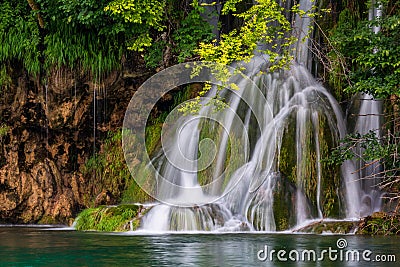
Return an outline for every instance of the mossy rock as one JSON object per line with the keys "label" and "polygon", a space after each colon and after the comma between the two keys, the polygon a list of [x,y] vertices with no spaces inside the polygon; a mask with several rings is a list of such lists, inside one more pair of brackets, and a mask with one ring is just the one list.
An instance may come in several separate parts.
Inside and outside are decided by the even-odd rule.
{"label": "mossy rock", "polygon": [[311,233],[318,234],[328,233],[337,234],[346,234],[353,233],[357,230],[359,223],[358,221],[328,221],[320,220],[322,221],[315,222],[308,225],[302,228],[295,230],[295,232]]}
{"label": "mossy rock", "polygon": [[[318,118],[318,139],[316,139],[314,127],[311,123],[307,124],[303,148],[300,162],[298,162],[296,152],[296,127],[288,127],[296,124],[295,117],[291,117],[284,131],[279,158],[279,172],[291,183],[297,187],[300,187],[309,203],[310,213],[311,218],[319,216],[317,207],[320,205],[323,217],[328,217],[341,218],[344,214],[341,208],[344,198],[336,188],[341,188],[340,172],[339,168],[330,166],[323,159],[327,158],[330,152],[330,149],[336,145],[337,138],[330,128],[326,116],[320,115]],[[317,203],[318,173],[317,169],[318,163],[320,164],[321,178],[320,184],[321,188],[320,202]],[[320,161],[318,161],[316,146],[317,140],[320,148]]]}
{"label": "mossy rock", "polygon": [[52,225],[57,224],[57,220],[52,216],[48,215],[44,215],[37,223],[41,225]]}
{"label": "mossy rock", "polygon": [[277,231],[281,231],[286,230],[292,227],[296,224],[296,213],[295,206],[293,200],[296,195],[296,186],[288,179],[279,175],[277,178],[274,190],[274,198],[273,209],[276,228]]}
{"label": "mossy rock", "polygon": [[132,230],[136,230],[140,225],[140,219],[144,214],[146,210],[142,205],[136,205],[124,204],[126,205],[112,206],[102,206],[95,208],[89,208],[82,211],[77,218],[76,221],[75,229],[79,231],[104,231],[108,232],[123,231],[131,230],[131,225],[133,229]]}
{"label": "mossy rock", "polygon": [[365,217],[360,223],[359,228],[356,234],[377,235],[400,235],[400,214],[390,214],[382,212],[376,212],[369,216]]}

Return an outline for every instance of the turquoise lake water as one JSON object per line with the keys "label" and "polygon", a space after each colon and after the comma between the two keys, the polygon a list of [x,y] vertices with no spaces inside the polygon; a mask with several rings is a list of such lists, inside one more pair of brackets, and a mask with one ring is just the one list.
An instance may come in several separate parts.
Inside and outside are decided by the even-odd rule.
{"label": "turquoise lake water", "polygon": [[[204,266],[208,267],[215,266],[399,266],[400,258],[400,237],[369,237],[349,235],[342,236],[328,235],[272,234],[265,233],[259,234],[242,233],[210,234],[139,234],[127,233],[121,234],[89,232],[78,232],[73,230],[44,227],[10,227],[2,226],[0,230],[0,266]],[[357,250],[360,257],[359,261],[353,257],[349,250]],[[365,261],[361,254],[366,250],[371,251],[366,259],[371,261]],[[313,254],[309,257],[309,251],[315,251],[316,259],[312,258]],[[274,250],[270,259],[265,255],[266,249],[268,255]],[[283,251],[280,255],[280,259],[276,256],[279,250]],[[377,262],[380,258],[390,262]],[[332,253],[329,259],[329,248]],[[342,260],[339,258],[342,252]]]}

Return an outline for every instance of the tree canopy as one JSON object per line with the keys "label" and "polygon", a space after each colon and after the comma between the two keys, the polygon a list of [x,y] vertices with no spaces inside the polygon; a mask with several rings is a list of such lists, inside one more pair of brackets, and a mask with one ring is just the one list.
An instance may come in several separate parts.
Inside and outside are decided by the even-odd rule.
{"label": "tree canopy", "polygon": [[[204,18],[200,15],[202,8],[190,1],[182,1],[162,0],[158,1],[92,0],[74,1],[66,0],[12,0],[0,2],[0,60],[2,64],[0,82],[7,82],[6,72],[10,67],[19,64],[31,75],[37,75],[46,71],[53,66],[67,66],[73,68],[79,67],[96,74],[118,69],[121,63],[122,55],[133,51],[142,55],[145,59],[149,68],[185,60],[193,55],[194,48],[201,41],[210,41],[212,37],[212,28],[204,22]],[[168,53],[169,57],[164,56]]]}
{"label": "tree canopy", "polygon": [[[332,44],[335,49],[334,55],[338,53],[344,66],[331,74],[342,78],[345,85],[345,90],[350,93],[361,92],[365,92],[379,98],[384,98],[394,94],[400,96],[400,8],[399,10],[400,1],[378,1],[374,4],[383,11],[381,17],[370,19],[365,14],[360,14],[361,18],[354,16],[354,12],[347,8],[341,12],[338,25],[333,31],[331,39]],[[374,32],[373,27],[378,27],[380,31]],[[366,1],[366,8],[369,1]]]}
{"label": "tree canopy", "polygon": [[[260,0],[253,4],[246,0],[228,0],[215,2],[209,5],[221,5],[221,14],[204,13],[204,5],[195,0],[178,1],[168,0],[74,0],[11,0],[0,3],[0,61],[2,65],[0,72],[0,83],[7,83],[7,71],[15,64],[20,64],[31,75],[43,74],[52,67],[67,66],[71,68],[82,68],[97,74],[120,68],[122,56],[132,51],[142,56],[148,67],[153,68],[159,66],[163,67],[188,60],[202,59],[227,64],[237,61],[250,59],[260,43],[269,44],[271,48],[263,51],[275,60],[276,66],[281,67],[290,62],[291,56],[289,49],[294,40],[289,33],[290,23],[285,15],[286,11],[273,0]],[[235,26],[225,31],[218,39],[213,34],[213,27],[206,22],[207,16],[229,16],[234,16]]]}

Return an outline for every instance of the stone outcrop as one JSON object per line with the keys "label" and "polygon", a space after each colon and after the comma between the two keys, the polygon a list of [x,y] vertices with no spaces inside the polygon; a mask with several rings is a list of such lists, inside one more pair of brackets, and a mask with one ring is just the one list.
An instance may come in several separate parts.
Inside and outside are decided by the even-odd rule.
{"label": "stone outcrop", "polygon": [[4,131],[0,138],[0,223],[70,223],[81,209],[90,205],[101,192],[110,188],[103,188],[97,177],[82,174],[82,168],[89,158],[99,149],[106,134],[121,127],[125,109],[136,89],[145,79],[145,70],[113,72],[96,82],[89,74],[62,68],[53,71],[45,82],[34,79],[21,72],[14,72],[11,85],[2,89],[0,103],[0,125]]}

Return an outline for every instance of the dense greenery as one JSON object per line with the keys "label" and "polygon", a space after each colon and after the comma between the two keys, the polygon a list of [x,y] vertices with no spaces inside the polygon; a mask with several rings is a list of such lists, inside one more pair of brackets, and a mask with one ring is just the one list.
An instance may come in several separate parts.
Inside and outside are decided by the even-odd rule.
{"label": "dense greenery", "polygon": [[[241,27],[221,35],[220,40],[215,40],[210,43],[201,43],[200,47],[197,51],[202,59],[223,64],[230,64],[236,61],[248,61],[254,56],[254,52],[261,52],[270,56],[271,62],[276,62],[271,66],[272,70],[281,67],[288,66],[292,58],[290,47],[296,39],[295,37],[287,34],[291,31],[290,23],[285,15],[285,9],[273,0],[260,0],[243,12],[237,12],[237,5],[244,1],[232,0],[228,0],[222,9],[222,14],[227,14],[232,11],[233,15],[242,21]],[[257,46],[271,44],[271,49],[257,49]],[[280,49],[277,48],[280,43]],[[296,7],[292,9],[295,11]]]}
{"label": "dense greenery", "polygon": [[128,55],[129,50],[139,53],[144,57],[149,67],[164,66],[192,57],[194,49],[200,41],[210,41],[212,28],[206,24],[200,15],[202,8],[190,1],[174,1],[170,0],[150,1],[100,0],[71,1],[61,0],[44,0],[30,1],[13,0],[0,2],[0,62],[2,66],[0,70],[0,84],[8,84],[9,66],[15,67],[19,62],[27,72],[34,76],[44,74],[52,67],[66,66],[72,68],[80,68],[86,71],[90,71],[94,77],[98,77],[103,73],[120,68],[123,57]]}
{"label": "dense greenery", "polygon": [[[236,27],[222,34],[218,40],[212,34],[212,26],[204,22],[203,6],[196,1],[188,0],[184,1],[162,0],[153,1],[107,0],[96,1],[36,0],[24,1],[12,0],[0,4],[0,40],[3,44],[0,50],[0,62],[2,62],[0,82],[6,84],[7,67],[20,62],[29,73],[35,76],[43,73],[53,66],[57,67],[64,65],[72,68],[81,67],[98,77],[101,73],[116,69],[121,65],[121,59],[131,50],[142,55],[149,67],[163,67],[190,59],[197,55],[205,60],[228,64],[234,61],[249,60],[259,44],[269,44],[271,48],[263,50],[275,63],[271,68],[287,66],[291,59],[290,48],[295,40],[289,33],[291,29],[290,23],[285,15],[286,11],[273,0],[260,0],[254,5],[250,5],[244,0],[227,0],[221,2],[222,6],[221,16],[234,15]],[[295,6],[290,12],[305,14]]]}
{"label": "dense greenery", "polygon": [[388,215],[388,214],[381,212],[377,212],[365,218],[364,218],[359,227],[357,231],[358,234],[375,235],[400,235],[400,216],[397,214]]}
{"label": "dense greenery", "polygon": [[[397,198],[400,191],[398,177],[400,168],[398,152],[400,148],[399,135],[399,122],[398,97],[400,93],[400,1],[376,1],[374,8],[382,11],[381,17],[369,15],[372,1],[363,1],[359,0],[354,2],[348,2],[346,8],[341,12],[336,27],[332,30],[330,40],[331,50],[328,56],[331,62],[330,83],[338,93],[338,98],[343,98],[342,88],[348,97],[360,92],[368,93],[377,98],[386,99],[384,113],[385,123],[381,128],[363,135],[359,133],[350,134],[341,141],[341,145],[335,149],[327,161],[333,164],[342,164],[345,160],[354,159],[360,161],[368,166],[374,163],[380,170],[379,176],[383,177],[379,187],[390,193],[386,196]],[[376,131],[382,132],[378,137]],[[371,177],[363,177],[367,179]]]}
{"label": "dense greenery", "polygon": [[[108,137],[105,141],[100,151],[90,158],[86,163],[82,171],[85,176],[90,177],[96,176],[96,181],[102,181],[93,187],[95,191],[92,195],[96,196],[102,191],[107,190],[115,197],[118,202],[122,200],[125,202],[145,202],[149,200],[149,196],[136,184],[132,177],[126,164],[122,148],[122,134],[120,130],[116,132],[110,132]],[[88,206],[93,206],[94,200],[90,199],[86,201]]]}
{"label": "dense greenery", "polygon": [[[378,184],[379,188],[388,192],[387,197],[389,198],[393,197],[394,199],[398,198],[400,190],[400,182],[399,178],[400,170],[400,156],[398,152],[400,149],[400,138],[399,133],[392,134],[389,132],[381,137],[377,136],[376,131],[370,131],[369,133],[362,135],[359,133],[350,134],[343,139],[338,147],[333,150],[327,161],[332,164],[341,164],[346,160],[355,159],[362,162],[367,166],[374,164],[377,171],[377,177],[383,177],[382,181]],[[369,179],[373,177],[367,176],[362,179]]]}
{"label": "dense greenery", "polygon": [[400,96],[400,1],[392,1],[385,0],[376,2],[374,7],[382,10],[382,17],[368,18],[367,13],[371,1],[364,1],[364,8],[356,8],[352,5],[342,11],[339,17],[339,21],[331,37],[331,43],[334,48],[330,54],[331,59],[336,67],[330,75],[335,79],[341,76],[341,82],[344,84],[345,90],[351,93],[360,92],[370,93],[376,97],[384,98],[394,94]]}
{"label": "dense greenery", "polygon": [[106,207],[102,206],[97,208],[90,208],[85,210],[81,212],[77,218],[75,228],[80,231],[85,230],[105,231],[109,232],[116,231],[125,231],[130,230],[131,226],[135,231],[137,229],[140,223],[140,219],[142,206],[136,205],[121,205],[119,206]]}

